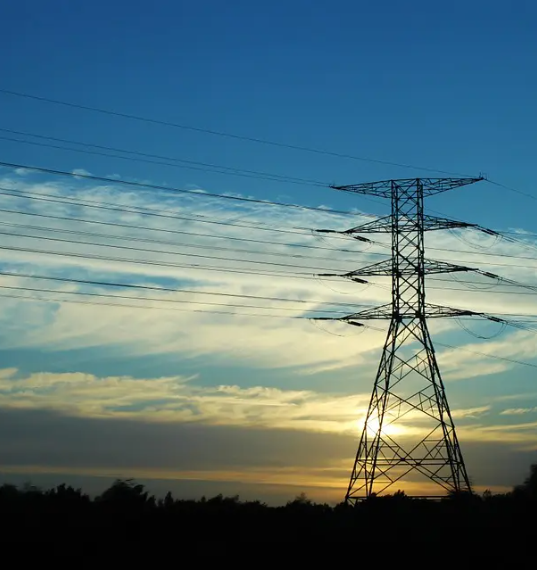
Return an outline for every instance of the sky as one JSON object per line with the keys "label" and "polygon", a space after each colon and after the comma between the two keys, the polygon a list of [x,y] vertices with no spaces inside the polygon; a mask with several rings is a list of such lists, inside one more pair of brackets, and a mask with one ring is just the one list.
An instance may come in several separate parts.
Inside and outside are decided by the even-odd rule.
{"label": "sky", "polygon": [[[537,145],[535,4],[528,1],[423,2],[277,1],[128,2],[88,2],[22,0],[0,7],[0,162],[16,165],[0,167],[0,482],[71,483],[97,493],[117,477],[134,477],[159,494],[171,488],[177,496],[232,494],[279,504],[304,491],[314,499],[334,503],[343,500],[388,323],[364,331],[336,322],[315,322],[303,317],[340,315],[389,301],[388,280],[376,277],[369,286],[313,274],[343,273],[386,258],[386,237],[371,245],[312,234],[312,228],[348,229],[389,213],[387,201],[335,191],[328,186],[409,177],[486,175],[487,180],[427,199],[427,213],[472,222],[517,237],[514,242],[477,232],[430,232],[426,242],[430,258],[469,265],[530,285],[537,285],[535,193],[531,168]],[[445,320],[430,325],[469,474],[477,490],[503,491],[522,481],[537,456],[536,334],[531,331],[465,321]],[[428,281],[428,302],[489,313],[537,315],[535,292],[467,275]],[[211,197],[205,193],[352,211],[347,215]],[[152,184],[144,187],[98,180],[90,176]],[[64,171],[78,176],[56,175],[27,167]],[[408,492],[429,491],[410,479]],[[32,97],[110,111],[102,113]]]}

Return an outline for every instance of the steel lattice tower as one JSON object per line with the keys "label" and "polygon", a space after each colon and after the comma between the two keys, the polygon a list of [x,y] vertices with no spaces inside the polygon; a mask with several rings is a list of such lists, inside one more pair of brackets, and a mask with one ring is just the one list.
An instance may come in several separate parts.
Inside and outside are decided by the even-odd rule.
{"label": "steel lattice tower", "polygon": [[[428,304],[425,300],[425,275],[470,270],[470,268],[425,259],[424,251],[424,231],[469,227],[473,224],[424,215],[424,197],[476,182],[483,178],[463,178],[422,179],[416,178],[385,181],[346,186],[331,186],[338,190],[391,198],[391,215],[340,233],[364,240],[357,234],[391,233],[391,259],[342,275],[358,282],[365,282],[359,277],[376,276],[392,276],[392,304],[358,312],[340,319],[357,326],[363,326],[359,321],[369,319],[389,319],[390,323],[345,500],[350,503],[375,495],[394,491],[393,485],[409,474],[434,482],[445,492],[472,492],[427,324],[427,318],[473,315],[477,313]],[[411,418],[417,434],[407,433],[398,428]]]}

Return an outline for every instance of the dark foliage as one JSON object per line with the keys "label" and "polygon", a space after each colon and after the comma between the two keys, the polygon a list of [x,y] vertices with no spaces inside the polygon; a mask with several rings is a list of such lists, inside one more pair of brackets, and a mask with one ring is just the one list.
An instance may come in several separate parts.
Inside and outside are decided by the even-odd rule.
{"label": "dark foliage", "polygon": [[253,543],[275,544],[285,542],[297,548],[315,549],[332,542],[349,545],[375,545],[388,550],[398,544],[411,549],[419,543],[428,548],[438,545],[449,550],[449,543],[465,544],[466,552],[483,546],[483,541],[496,551],[512,544],[525,545],[533,544],[537,511],[537,465],[533,465],[526,481],[507,494],[497,495],[487,492],[482,496],[451,495],[440,501],[413,499],[400,492],[392,496],[371,498],[353,508],[342,503],[333,507],[312,502],[303,493],[282,507],[270,507],[260,501],[242,501],[237,497],[218,496],[196,500],[175,499],[170,493],[158,500],[133,480],[118,480],[99,496],[92,499],[81,490],[63,485],[45,491],[28,484],[20,488],[6,484],[0,487],[0,511],[3,521],[8,522],[2,534],[2,544],[47,542],[49,548],[63,554],[67,551],[103,556],[105,552],[126,548],[122,555],[136,558],[158,543],[169,549],[181,548],[183,552],[196,552],[200,560],[217,551],[229,557],[234,549],[243,549]]}

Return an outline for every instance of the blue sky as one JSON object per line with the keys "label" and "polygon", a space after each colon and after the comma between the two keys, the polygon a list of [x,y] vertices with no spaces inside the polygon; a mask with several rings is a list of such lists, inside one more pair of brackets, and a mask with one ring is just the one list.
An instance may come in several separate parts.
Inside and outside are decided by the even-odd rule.
{"label": "blue sky", "polygon": [[[104,3],[41,2],[23,0],[0,8],[2,39],[0,88],[185,125],[414,167],[410,168],[307,152],[105,115],[0,93],[0,128],[188,160],[339,184],[436,174],[416,167],[473,175],[483,172],[492,180],[535,196],[531,169],[536,148],[535,4],[528,2],[453,2],[441,6],[427,2],[215,2]],[[177,485],[178,492],[195,492],[185,482],[196,480],[195,493],[219,491],[218,485],[278,499],[294,495],[292,480],[320,498],[337,499],[345,486],[356,441],[356,425],[369,394],[382,340],[382,333],[317,328],[306,322],[33,302],[5,298],[0,350],[4,362],[0,385],[15,425],[32,412],[45,434],[69,419],[90,443],[81,464],[70,464],[69,442],[37,457],[33,451],[41,444],[20,433],[20,454],[2,468],[6,477],[86,477],[85,481],[125,474]],[[535,435],[537,397],[531,368],[438,347],[451,403],[459,411],[460,437],[477,484],[497,488],[519,482],[536,452],[529,442]],[[59,150],[0,139],[0,161],[196,189],[384,215],[389,205],[313,185],[299,185]],[[0,260],[3,269],[53,276],[165,285],[262,296],[289,296],[327,303],[386,303],[386,292],[377,287],[150,266],[5,251]],[[154,208],[179,214],[284,227],[349,227],[365,220],[188,197],[1,169],[1,187]],[[429,200],[430,209],[496,229],[537,232],[532,199],[484,181]],[[149,453],[123,465],[97,453],[99,440],[86,435],[98,423],[105,432],[121,422],[127,438],[146,431],[146,442],[177,429],[178,439],[229,448],[232,458],[210,468],[178,450],[176,471]],[[476,252],[533,257],[531,248],[500,241],[490,249],[473,249],[452,234],[431,236],[427,244],[456,252],[430,253],[435,258],[519,264],[517,268],[483,265],[483,269],[535,284],[535,263],[478,256]],[[431,327],[440,342],[532,362],[536,344],[531,333],[507,331],[487,344],[472,338],[451,322]],[[430,290],[430,301],[492,312],[536,313],[533,296]],[[69,205],[1,197],[1,207],[117,223],[118,214]],[[135,236],[185,243],[189,238],[158,233],[164,230],[208,231],[204,224],[121,214],[121,219],[136,226]],[[350,270],[374,261],[379,250],[350,243],[357,257],[313,249],[307,253],[325,259],[301,260],[296,264]],[[290,254],[284,238],[253,227],[210,228],[223,237],[267,239],[266,245],[219,241],[218,245]],[[0,221],[133,237],[133,231],[3,213]],[[4,244],[94,255],[104,248],[43,240],[45,230],[29,232],[42,239],[3,236]],[[56,288],[67,298],[67,291],[102,292],[102,288],[4,277],[3,285]],[[328,248],[334,243],[304,234],[291,239]],[[233,456],[249,429],[250,457]],[[291,434],[296,445],[276,453],[283,434]],[[492,468],[495,457],[507,457],[513,468]],[[490,247],[491,239],[471,234],[472,244]],[[217,241],[195,237],[191,243],[211,248]],[[0,131],[0,137],[44,141]],[[313,452],[294,461],[299,445]],[[170,255],[152,253],[150,258],[170,262]],[[129,253],[130,260],[148,259],[149,254]],[[123,256],[122,250],[107,248],[106,256]],[[302,476],[306,465],[318,470],[310,477]],[[254,466],[266,465],[264,477]]]}

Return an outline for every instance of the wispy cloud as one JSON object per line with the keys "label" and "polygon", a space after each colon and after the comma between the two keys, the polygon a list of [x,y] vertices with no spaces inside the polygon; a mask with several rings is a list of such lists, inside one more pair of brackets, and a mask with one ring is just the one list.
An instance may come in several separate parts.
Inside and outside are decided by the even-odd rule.
{"label": "wispy cloud", "polygon": [[221,385],[213,387],[204,387],[193,383],[194,377],[147,378],[143,379],[128,377],[98,377],[90,374],[76,373],[55,374],[51,373],[39,373],[17,378],[14,371],[10,370],[0,376],[0,392],[6,405],[19,408],[51,409],[85,417],[102,418],[112,417],[125,418],[143,418],[150,421],[200,422],[212,425],[235,425],[341,433],[345,432],[358,433],[358,420],[364,416],[369,394],[347,395],[324,394],[306,390],[287,390],[257,386],[244,388],[234,385]]}
{"label": "wispy cloud", "polygon": [[452,411],[451,415],[454,419],[461,418],[476,418],[483,415],[487,413],[491,410],[491,406],[482,406],[473,408],[463,409],[459,409]]}
{"label": "wispy cloud", "polygon": [[77,169],[73,169],[72,172],[74,175],[85,176],[91,175],[91,173],[85,169],[83,168],[75,168]]}
{"label": "wispy cloud", "polygon": [[[359,436],[362,428],[370,396],[369,392],[352,395],[320,392],[309,390],[289,390],[259,386],[241,387],[233,384],[212,386],[202,386],[196,377],[133,378],[126,376],[101,377],[82,373],[40,373],[23,376],[12,370],[0,372],[0,393],[6,406],[24,409],[48,409],[79,417],[136,419],[152,422],[199,423],[209,425],[251,427],[266,429],[288,429],[309,432],[318,432]],[[461,425],[465,441],[527,441],[528,424],[489,426],[471,422],[490,414],[491,407],[487,405],[453,410],[453,416]],[[425,435],[431,429],[423,424],[423,414],[412,410],[394,425],[398,435],[406,439]],[[397,416],[388,415],[385,429],[391,429],[389,422]]]}
{"label": "wispy cloud", "polygon": [[533,413],[537,413],[537,407],[532,407],[530,408],[512,408],[506,409],[500,412],[501,415],[523,415]]}
{"label": "wispy cloud", "polygon": [[[2,293],[49,298],[77,300],[82,299],[68,293],[127,294],[135,300],[112,302],[143,305],[157,310],[69,304],[63,301],[52,305],[3,297],[6,347],[52,350],[108,346],[124,355],[140,353],[141,347],[148,354],[177,354],[183,357],[207,356],[213,359],[241,361],[260,368],[293,367],[304,373],[324,373],[353,366],[373,371],[385,333],[368,330],[357,339],[357,331],[341,324],[328,322],[316,327],[309,322],[287,316],[306,317],[321,309],[335,312],[346,309],[330,303],[348,303],[349,313],[363,305],[386,303],[390,292],[376,286],[361,286],[344,280],[333,282],[308,278],[314,273],[329,270],[344,272],[386,257],[386,248],[366,249],[352,240],[321,239],[295,228],[333,227],[343,229],[362,220],[358,214],[355,221],[312,211],[286,210],[263,205],[248,205],[158,191],[134,191],[110,184],[91,184],[83,180],[66,182],[5,176],[1,184],[18,190],[138,208],[155,209],[183,217],[178,219],[88,208],[73,204],[2,196],[1,206],[17,211],[124,224],[128,227],[110,227],[10,213],[5,219],[9,224],[34,225],[34,230],[8,226],[0,228],[15,234],[3,236],[6,247],[30,248],[48,253],[2,250],[2,267],[15,271],[58,276],[188,288],[192,293],[148,292],[39,281],[23,278],[1,277],[2,287],[42,287],[57,290],[56,295],[3,289]],[[499,373],[513,366],[506,362],[496,362],[459,351],[449,351],[439,354],[446,379],[461,379]],[[476,308],[492,312],[500,310],[505,298],[491,289],[486,296],[434,289],[443,284],[431,282],[430,301],[442,304]],[[533,358],[535,346],[532,336],[516,333],[486,347],[493,354]],[[192,309],[219,310],[220,306],[177,304],[177,301],[215,302],[261,305],[266,309],[224,308],[228,312],[272,314],[270,318],[188,312]],[[226,294],[297,299],[308,303],[290,304],[272,301],[203,296],[207,290]],[[461,242],[452,234],[440,239],[432,235],[429,245],[455,251],[461,248]],[[537,304],[528,296],[514,298],[510,310],[537,312]],[[470,248],[467,253],[434,252],[443,259],[476,264]],[[500,243],[500,252],[521,253],[517,245]],[[318,246],[348,250],[337,253],[320,249],[297,248],[292,245]],[[456,323],[447,321],[435,334],[453,332]],[[296,232],[280,234],[263,231],[264,225]],[[146,252],[113,248],[111,244],[155,250]],[[65,230],[95,233],[94,237],[69,234]],[[71,257],[54,253],[97,256],[106,258]],[[78,241],[74,243],[49,241],[50,237]],[[213,256],[218,259],[188,257],[184,254]],[[301,273],[299,280],[284,273]],[[35,227],[54,227],[53,233]],[[263,243],[245,242],[241,239],[255,239]],[[242,226],[224,225],[233,220]],[[197,235],[174,234],[177,230]],[[106,257],[115,257],[123,261],[109,261]],[[268,263],[290,264],[286,268]],[[228,256],[239,259],[235,262],[225,260]],[[103,244],[90,246],[83,241]],[[270,270],[278,275],[261,274]],[[477,234],[476,245],[483,243]],[[215,241],[214,235],[227,238]],[[199,214],[203,199],[203,217]]]}

